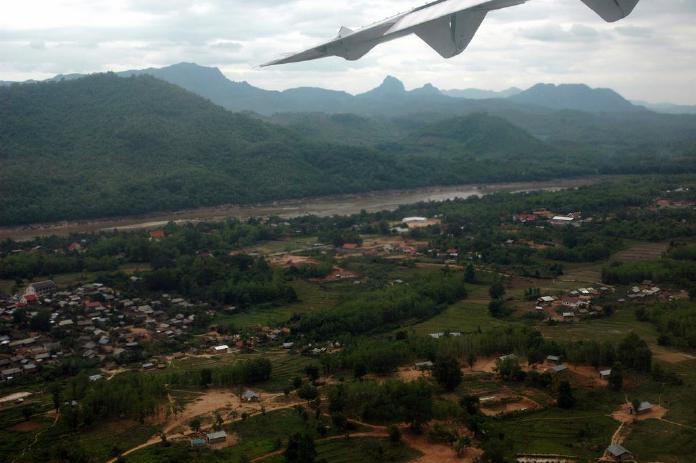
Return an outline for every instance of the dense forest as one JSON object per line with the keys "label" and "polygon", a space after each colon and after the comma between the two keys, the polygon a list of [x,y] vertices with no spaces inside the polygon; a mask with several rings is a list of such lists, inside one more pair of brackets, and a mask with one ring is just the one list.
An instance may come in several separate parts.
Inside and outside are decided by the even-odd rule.
{"label": "dense forest", "polygon": [[[558,132],[554,137],[532,131],[537,137],[495,115],[476,113],[454,118],[411,116],[398,121],[383,119],[379,136],[374,136],[373,122],[354,115],[336,116],[329,119],[337,136],[316,138],[306,127],[313,124],[313,118],[286,127],[270,124],[253,115],[232,113],[180,88],[149,76],[123,78],[109,73],[74,80],[0,87],[0,221],[3,225],[136,214],[185,208],[396,188],[464,183],[533,180],[604,173],[683,172],[696,167],[692,139],[677,134],[669,144],[655,138],[638,147],[606,138],[594,147]],[[689,118],[661,121],[681,134],[688,133]]]}

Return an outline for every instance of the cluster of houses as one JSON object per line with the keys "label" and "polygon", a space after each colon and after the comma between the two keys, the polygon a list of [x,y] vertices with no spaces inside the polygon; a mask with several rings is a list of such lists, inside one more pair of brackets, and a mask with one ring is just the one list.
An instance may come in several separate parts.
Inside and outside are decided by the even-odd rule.
{"label": "cluster of houses", "polygon": [[696,208],[696,201],[692,200],[672,200],[665,198],[659,198],[655,200],[653,210],[664,209],[683,209]]}
{"label": "cluster of houses", "polygon": [[551,319],[566,321],[570,322],[581,319],[595,317],[599,317],[603,315],[603,307],[592,303],[595,299],[605,294],[611,293],[614,289],[607,287],[601,287],[598,289],[592,287],[574,289],[562,296],[558,297],[549,295],[538,298],[535,310],[540,313],[548,312]]}
{"label": "cluster of houses", "polygon": [[[0,337],[0,372],[2,379],[7,380],[39,371],[43,365],[54,362],[66,356],[97,360],[104,363],[132,354],[130,358],[138,358],[143,348],[143,343],[177,337],[191,331],[196,316],[192,314],[186,315],[194,305],[183,299],[163,294],[159,300],[140,298],[126,298],[117,291],[100,283],[86,284],[70,290],[59,290],[53,281],[41,281],[29,285],[23,293],[0,302],[0,317],[9,327],[8,333]],[[27,320],[48,313],[47,325],[42,327],[15,323],[16,311],[24,311]]]}
{"label": "cluster of houses", "polygon": [[513,214],[512,221],[516,223],[538,223],[545,222],[555,226],[580,226],[583,222],[592,220],[590,219],[583,220],[582,212],[574,212],[564,215],[557,214],[552,212],[547,209],[539,209],[531,212],[517,213]]}
{"label": "cluster of houses", "polygon": [[640,285],[633,286],[627,290],[626,298],[622,298],[617,301],[621,303],[626,302],[626,299],[634,302],[646,299],[647,298],[663,298],[671,301],[674,298],[669,293],[656,286],[650,281],[645,281]]}

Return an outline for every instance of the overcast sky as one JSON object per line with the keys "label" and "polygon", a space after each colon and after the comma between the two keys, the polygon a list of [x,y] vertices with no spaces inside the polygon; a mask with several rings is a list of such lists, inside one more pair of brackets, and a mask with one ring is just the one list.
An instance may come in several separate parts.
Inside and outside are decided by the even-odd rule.
{"label": "overcast sky", "polygon": [[631,99],[696,104],[696,0],[642,0],[630,18],[608,25],[578,0],[531,0],[528,4],[491,13],[465,53],[447,61],[413,36],[379,46],[359,62],[347,62],[337,58],[260,70],[257,65],[290,51],[301,50],[336,35],[340,26],[361,26],[422,4],[424,0],[2,0],[0,9],[0,80],[43,79],[59,73],[90,72],[158,67],[184,61],[219,67],[231,80],[245,80],[262,88],[279,89],[300,86],[316,86],[358,92],[377,86],[387,73],[402,79],[410,89],[430,82],[442,89],[474,87],[499,90],[512,86],[525,88],[537,82],[586,83],[595,87],[612,87]]}

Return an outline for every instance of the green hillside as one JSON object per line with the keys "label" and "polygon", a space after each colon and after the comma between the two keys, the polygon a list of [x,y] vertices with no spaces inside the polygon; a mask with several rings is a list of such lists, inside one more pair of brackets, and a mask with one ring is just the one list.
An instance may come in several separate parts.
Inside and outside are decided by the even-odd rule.
{"label": "green hillside", "polygon": [[248,202],[285,197],[338,193],[394,186],[402,174],[393,163],[367,149],[308,143],[289,131],[244,115],[231,113],[175,86],[147,76],[124,79],[111,75],[99,75],[72,81],[14,86],[0,92],[0,224],[136,213],[218,204],[222,202]]}
{"label": "green hillside", "polygon": [[479,114],[453,118],[433,117],[368,118],[349,114],[278,115],[269,120],[283,124],[278,126],[251,114],[232,113],[202,97],[151,76],[118,77],[112,73],[60,81],[16,85],[0,88],[0,225],[138,214],[232,203],[244,204],[262,201],[388,189],[476,182],[523,181],[602,173],[677,172],[694,169],[694,155],[689,144],[674,149],[679,155],[667,157],[653,150],[614,151],[610,154],[589,144],[549,144],[501,117]]}

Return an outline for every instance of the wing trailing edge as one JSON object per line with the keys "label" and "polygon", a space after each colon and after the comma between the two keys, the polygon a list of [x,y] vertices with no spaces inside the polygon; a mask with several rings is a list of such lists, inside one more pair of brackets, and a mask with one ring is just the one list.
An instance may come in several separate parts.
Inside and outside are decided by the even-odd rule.
{"label": "wing trailing edge", "polygon": [[607,22],[615,22],[624,18],[631,14],[631,13],[640,0],[580,0],[594,11]]}
{"label": "wing trailing edge", "polygon": [[486,16],[487,11],[474,11],[455,14],[418,26],[414,31],[416,35],[424,41],[439,54],[444,58],[450,58],[460,54],[465,50],[473,38]]}

